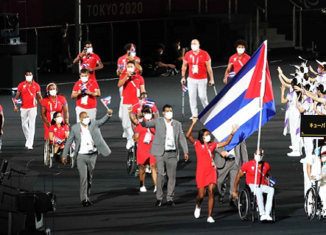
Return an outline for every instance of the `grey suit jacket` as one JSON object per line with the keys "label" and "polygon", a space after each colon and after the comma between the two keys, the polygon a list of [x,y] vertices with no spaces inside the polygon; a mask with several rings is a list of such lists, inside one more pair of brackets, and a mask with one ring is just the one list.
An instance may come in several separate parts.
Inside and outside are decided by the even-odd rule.
{"label": "grey suit jacket", "polygon": [[[110,148],[108,146],[101,135],[100,128],[110,117],[106,114],[104,117],[99,120],[91,120],[90,124],[87,126],[89,126],[89,130],[95,145],[99,152],[104,156],[108,156],[111,152]],[[81,139],[81,125],[82,124],[78,123],[74,125],[71,128],[62,156],[67,156],[70,147],[73,141],[75,141],[75,145],[76,157],[77,157],[80,147]]]}
{"label": "grey suit jacket", "polygon": [[[165,146],[166,128],[165,122],[163,117],[159,117],[151,121],[145,122],[141,122],[141,126],[148,128],[155,128],[156,131],[150,152],[151,155],[158,156],[163,156],[165,150]],[[175,144],[177,152],[177,157],[179,160],[179,146],[178,142],[179,142],[185,154],[188,154],[188,148],[186,140],[184,133],[182,129],[182,124],[178,121],[173,119],[172,121],[173,129]]]}
{"label": "grey suit jacket", "polygon": [[[235,161],[237,165],[238,166],[240,167],[241,166],[243,162],[248,162],[248,155],[247,151],[246,144],[245,140],[240,143],[234,148],[235,156]],[[224,148],[224,147],[220,148],[217,148],[215,152],[216,152],[215,157],[215,162],[217,167],[219,168],[223,167],[224,163],[225,163],[225,159],[221,156],[221,152],[226,150]]]}

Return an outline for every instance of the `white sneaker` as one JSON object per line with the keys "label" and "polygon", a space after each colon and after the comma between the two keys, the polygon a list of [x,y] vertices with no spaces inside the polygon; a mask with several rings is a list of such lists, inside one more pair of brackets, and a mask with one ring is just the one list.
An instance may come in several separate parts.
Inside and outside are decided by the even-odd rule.
{"label": "white sneaker", "polygon": [[300,157],[301,155],[299,151],[293,151],[293,152],[286,154],[290,157]]}
{"label": "white sneaker", "polygon": [[326,210],[323,210],[322,212],[323,218],[326,218]]}
{"label": "white sneaker", "polygon": [[265,217],[267,221],[272,221],[273,220],[271,216],[268,214],[266,214]]}
{"label": "white sneaker", "polygon": [[[196,205],[194,213],[194,217],[197,218],[201,217],[200,216],[200,214],[201,208],[198,208],[197,205]],[[211,217],[210,217],[208,218],[213,218]]]}
{"label": "white sneaker", "polygon": [[128,150],[132,147],[134,146],[134,142],[133,139],[131,139],[127,141],[126,148]]}
{"label": "white sneaker", "polygon": [[140,188],[140,192],[147,192],[147,190],[145,186],[143,186]]}
{"label": "white sneaker", "polygon": [[291,149],[293,149],[293,147],[291,146],[288,147]]}
{"label": "white sneaker", "polygon": [[212,217],[208,217],[207,220],[208,223],[214,223],[215,221]]}
{"label": "white sneaker", "polygon": [[31,146],[26,147],[29,149],[27,150],[32,150],[34,148]]}
{"label": "white sneaker", "polygon": [[157,186],[154,186],[153,194],[154,192],[155,194],[157,190]]}
{"label": "white sneaker", "polygon": [[266,215],[261,215],[260,217],[260,221],[266,221],[267,219]]}
{"label": "white sneaker", "polygon": [[145,173],[149,173],[150,174],[151,173],[151,169],[148,167],[146,167]]}
{"label": "white sneaker", "polygon": [[127,137],[125,132],[123,132],[122,137],[122,138],[126,138]]}

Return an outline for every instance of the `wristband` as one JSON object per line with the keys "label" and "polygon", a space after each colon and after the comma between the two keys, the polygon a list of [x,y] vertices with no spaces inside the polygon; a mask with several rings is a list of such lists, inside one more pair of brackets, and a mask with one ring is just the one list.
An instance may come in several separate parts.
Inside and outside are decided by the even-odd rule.
{"label": "wristband", "polygon": [[185,78],[185,76],[182,76],[182,78]]}

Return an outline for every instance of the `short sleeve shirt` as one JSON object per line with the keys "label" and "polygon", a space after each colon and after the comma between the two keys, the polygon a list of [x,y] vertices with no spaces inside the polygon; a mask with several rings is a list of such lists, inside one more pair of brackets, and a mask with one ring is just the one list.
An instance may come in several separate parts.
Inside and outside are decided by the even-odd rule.
{"label": "short sleeve shirt", "polygon": [[[126,75],[127,69],[127,54],[126,54],[122,56],[118,59],[118,68],[120,68],[120,66],[123,66],[123,71],[121,75],[120,74],[120,78],[122,78]],[[134,60],[138,61],[139,64],[141,62],[141,59],[138,57],[136,56],[135,55]],[[138,68],[135,68],[135,72],[139,74],[138,70],[136,69]]]}
{"label": "short sleeve shirt", "polygon": [[237,53],[236,53],[230,57],[229,60],[229,64],[232,64],[233,66],[233,71],[237,74],[242,67],[249,61],[250,57],[250,56],[245,53],[242,55],[241,59],[239,58]]}
{"label": "short sleeve shirt", "polygon": [[3,111],[3,109],[1,105],[0,106],[0,113],[4,112]]}
{"label": "short sleeve shirt", "polygon": [[[139,102],[140,88],[140,86],[144,86],[144,81],[143,77],[137,74],[135,76],[131,76],[128,80],[127,79],[123,86],[123,94],[122,92],[123,99],[123,104],[129,104],[133,105]],[[119,78],[122,79],[124,78]]]}
{"label": "short sleeve shirt", "polygon": [[[142,151],[140,152],[148,152],[149,154],[152,144],[152,142],[154,138],[155,133],[155,129],[153,128],[148,128],[142,127],[140,123],[136,126],[135,130],[136,131],[134,132],[139,134],[138,144],[138,148]],[[144,140],[146,133],[150,133],[148,134],[151,135],[151,140],[150,144],[148,144],[144,143]]]}
{"label": "short sleeve shirt", "polygon": [[[184,61],[185,61],[188,63],[189,67],[189,74],[188,76],[193,79],[206,79],[207,77],[207,73],[206,62],[210,61],[211,59],[209,55],[206,51],[199,49],[199,52],[196,56],[192,50],[187,52],[184,57]],[[193,73],[194,69],[192,68],[197,65],[198,67],[198,73],[196,74]]]}
{"label": "short sleeve shirt", "polygon": [[55,124],[53,125],[51,125],[49,129],[49,132],[53,132],[53,135],[58,138],[62,140],[66,138],[66,133],[69,132],[69,128],[68,125],[63,125],[59,127]]}
{"label": "short sleeve shirt", "polygon": [[[89,109],[96,108],[97,106],[97,102],[96,97],[90,95],[84,94],[77,96],[76,101],[76,106],[85,109]],[[89,80],[86,84],[86,87],[89,91],[94,92],[98,89],[99,89],[98,83],[97,82],[93,80]],[[81,80],[80,80],[76,82],[73,88],[73,92],[78,92],[79,90],[83,90],[84,84]],[[84,99],[83,101],[82,103],[82,99]]]}
{"label": "short sleeve shirt", "polygon": [[24,81],[18,85],[17,90],[18,91],[21,93],[22,99],[22,108],[27,109],[37,107],[36,95],[38,92],[39,94],[41,90],[39,84],[34,81],[33,81],[31,85],[28,85],[26,81]]}
{"label": "short sleeve shirt", "polygon": [[[97,54],[93,53],[82,57],[81,59],[81,63],[80,68],[82,69],[93,68],[97,67],[97,64],[102,61],[101,60],[99,56]],[[92,79],[96,80],[95,73],[95,71],[91,71],[90,73],[89,71],[89,79],[92,80]],[[77,56],[81,56],[82,55],[81,53]]]}
{"label": "short sleeve shirt", "polygon": [[[247,185],[256,183],[255,182],[255,177],[256,165],[256,161],[254,160],[252,160],[246,163],[241,166],[241,171],[245,173],[246,173],[246,183]],[[270,170],[270,165],[266,162],[264,162],[263,167],[262,174],[263,172],[263,177],[261,177],[261,166],[258,166],[257,177],[257,184],[266,185],[268,185],[267,184],[264,179],[264,177]]]}
{"label": "short sleeve shirt", "polygon": [[42,101],[41,106],[46,109],[46,116],[49,122],[53,121],[52,120],[52,117],[55,112],[61,112],[61,113],[63,117],[63,106],[66,105],[67,105],[67,101],[64,96],[60,95],[57,95],[55,100],[54,101],[50,98],[49,97],[45,97]]}

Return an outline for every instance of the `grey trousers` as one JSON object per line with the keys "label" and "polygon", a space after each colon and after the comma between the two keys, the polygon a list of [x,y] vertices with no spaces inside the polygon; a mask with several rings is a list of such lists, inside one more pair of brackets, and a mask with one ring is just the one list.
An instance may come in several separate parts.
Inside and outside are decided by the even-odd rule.
{"label": "grey trousers", "polygon": [[80,178],[80,200],[82,201],[88,199],[89,199],[90,190],[92,182],[93,171],[95,167],[97,157],[97,153],[93,154],[87,155],[82,154],[78,154],[77,159],[77,167],[79,172]]}
{"label": "grey trousers", "polygon": [[219,194],[224,195],[224,193],[222,189],[222,186],[225,182],[226,177],[229,175],[230,183],[230,187],[229,191],[230,193],[229,198],[230,200],[233,196],[234,182],[239,171],[240,167],[237,165],[235,160],[231,161],[230,160],[226,161],[225,167],[217,170],[217,186]]}
{"label": "grey trousers", "polygon": [[163,198],[163,188],[164,184],[165,168],[164,166],[166,166],[166,172],[168,177],[167,194],[167,201],[173,201],[174,192],[176,180],[176,176],[177,162],[178,162],[177,157],[177,152],[166,152],[161,156],[155,156],[155,157],[157,164],[157,189],[156,196],[157,200],[162,200]]}

